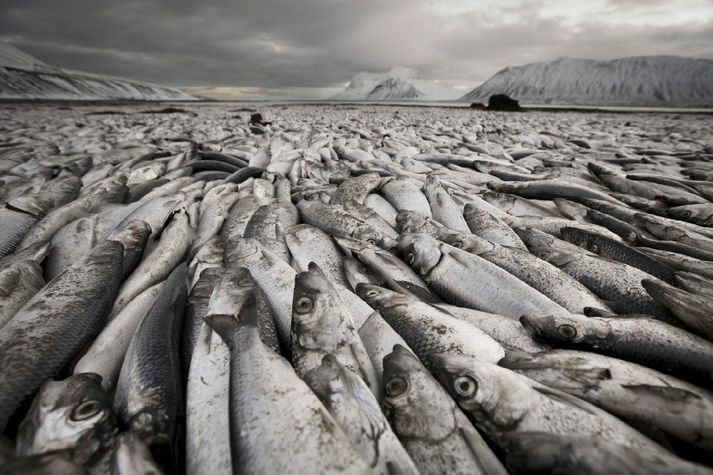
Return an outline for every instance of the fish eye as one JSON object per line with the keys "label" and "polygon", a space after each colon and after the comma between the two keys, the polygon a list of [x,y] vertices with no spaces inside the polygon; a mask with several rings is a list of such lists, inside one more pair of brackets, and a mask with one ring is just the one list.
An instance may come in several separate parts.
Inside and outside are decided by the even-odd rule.
{"label": "fish eye", "polygon": [[454,390],[458,396],[465,397],[472,397],[476,392],[478,388],[477,382],[472,378],[468,376],[463,376],[456,378],[453,384]]}
{"label": "fish eye", "polygon": [[373,289],[368,291],[367,291],[365,295],[368,297],[372,298],[378,296],[379,292],[377,290]]}
{"label": "fish eye", "polygon": [[454,241],[452,244],[452,246],[460,249],[463,247],[463,242],[461,241]]}
{"label": "fish eye", "polygon": [[404,393],[408,388],[408,382],[404,379],[398,376],[390,379],[386,384],[384,389],[387,396],[392,397],[396,397]]}
{"label": "fish eye", "polygon": [[406,260],[408,264],[413,264],[415,260],[415,255],[413,252],[409,252],[406,257]]}
{"label": "fish eye", "polygon": [[143,235],[139,232],[135,232],[133,233],[132,234],[132,238],[137,240],[142,239]]}
{"label": "fish eye", "polygon": [[598,254],[599,252],[599,246],[597,244],[593,243],[591,245],[591,251]]}
{"label": "fish eye", "polygon": [[239,284],[241,286],[251,286],[252,284],[252,280],[246,278],[241,280],[240,279]]}
{"label": "fish eye", "polygon": [[567,324],[561,324],[557,329],[558,333],[563,337],[567,339],[572,339],[576,337],[577,335],[577,331],[575,327],[571,325]]}
{"label": "fish eye", "polygon": [[376,240],[372,238],[370,238],[366,240],[367,243],[373,245],[377,244],[376,243]]}
{"label": "fish eye", "polygon": [[99,413],[102,409],[102,405],[99,401],[93,400],[89,400],[81,403],[74,408],[70,416],[71,420],[79,422],[87,419]]}
{"label": "fish eye", "polygon": [[313,308],[313,302],[311,298],[304,296],[299,298],[295,304],[295,309],[298,313],[302,314],[310,312]]}

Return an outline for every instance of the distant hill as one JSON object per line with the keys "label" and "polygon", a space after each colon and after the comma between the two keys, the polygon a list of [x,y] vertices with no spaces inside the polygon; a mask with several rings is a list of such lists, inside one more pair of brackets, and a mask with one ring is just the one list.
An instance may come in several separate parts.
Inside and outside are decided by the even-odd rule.
{"label": "distant hill", "polygon": [[602,61],[573,58],[566,58],[505,68],[464,96],[459,100],[470,102],[487,102],[488,97],[494,94],[503,93],[517,100],[522,104],[545,104],[601,106],[684,107],[713,107],[713,60],[668,56],[645,56]]}
{"label": "distant hill", "polygon": [[330,99],[337,100],[369,100],[373,101],[388,100],[398,100],[402,101],[415,100],[453,100],[459,97],[458,92],[447,86],[436,82],[416,79],[412,78],[408,70],[401,68],[395,68],[387,73],[382,74],[374,73],[358,73],[344,90]]}
{"label": "distant hill", "polygon": [[124,78],[67,70],[50,66],[6,43],[0,43],[0,99],[98,100],[195,100],[196,98],[178,89]]}

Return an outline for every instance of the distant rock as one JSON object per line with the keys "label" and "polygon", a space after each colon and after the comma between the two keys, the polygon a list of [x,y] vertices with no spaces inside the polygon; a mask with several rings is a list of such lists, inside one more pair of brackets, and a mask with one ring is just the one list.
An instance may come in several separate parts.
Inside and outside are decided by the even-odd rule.
{"label": "distant rock", "polygon": [[520,106],[518,101],[513,99],[505,94],[495,94],[489,97],[487,109],[495,111],[521,111],[522,109]]}
{"label": "distant rock", "polygon": [[495,94],[505,94],[526,105],[544,105],[625,106],[656,107],[713,107],[713,60],[668,56],[644,56],[601,61],[573,58],[566,58],[505,68],[461,98],[462,102],[483,102]]}
{"label": "distant rock", "polygon": [[196,100],[196,98],[178,89],[135,80],[62,69],[48,65],[12,46],[0,42],[0,99],[87,100]]}

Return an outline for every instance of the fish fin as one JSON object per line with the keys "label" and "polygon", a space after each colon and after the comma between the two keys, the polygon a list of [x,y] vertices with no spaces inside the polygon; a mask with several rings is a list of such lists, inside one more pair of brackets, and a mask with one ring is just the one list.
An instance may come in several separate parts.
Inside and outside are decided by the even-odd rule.
{"label": "fish fin", "polygon": [[[470,270],[478,271],[476,267],[471,259],[484,259],[477,256],[469,253],[456,248],[451,249],[448,249],[447,255],[453,259],[457,262]],[[455,249],[462,252],[452,252]],[[447,252],[443,252],[444,256]]]}
{"label": "fish fin", "polygon": [[365,349],[360,345],[350,342],[349,347],[352,356],[358,365],[359,375],[367,385],[377,399],[378,401],[380,398],[380,385],[372,363]]}
{"label": "fish fin", "polygon": [[209,315],[204,317],[204,321],[219,335],[229,347],[231,343],[233,334],[238,330],[238,323],[234,316],[230,315]]}
{"label": "fish fin", "polygon": [[565,404],[587,412],[593,415],[600,416],[601,414],[598,409],[585,401],[581,399],[559,390],[542,385],[535,385],[531,387],[536,391],[552,399],[556,400]]}
{"label": "fish fin", "polygon": [[420,286],[409,281],[394,281],[398,286],[402,287],[409,292],[413,294],[418,298],[423,301],[429,303],[440,303],[441,301],[434,296],[429,290]]}
{"label": "fish fin", "polygon": [[607,318],[616,317],[617,315],[616,313],[606,310],[600,308],[592,307],[584,307],[584,314],[588,317],[603,317]]}
{"label": "fish fin", "polygon": [[622,385],[626,390],[640,394],[649,395],[674,401],[679,401],[689,399],[701,400],[700,396],[688,390],[676,387],[666,386],[658,386],[642,384],[637,385]]}

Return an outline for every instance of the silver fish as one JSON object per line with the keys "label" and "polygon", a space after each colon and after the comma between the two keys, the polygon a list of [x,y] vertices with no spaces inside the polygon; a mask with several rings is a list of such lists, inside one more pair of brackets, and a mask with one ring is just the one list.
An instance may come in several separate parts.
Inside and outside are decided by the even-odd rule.
{"label": "silver fish", "polygon": [[91,253],[45,286],[26,303],[0,331],[0,427],[5,427],[9,418],[26,398],[36,391],[45,379],[55,376],[92,341],[101,328],[119,288],[121,274],[122,244],[112,241],[107,241],[96,246]]}
{"label": "silver fish", "polygon": [[394,431],[422,474],[488,474],[505,475],[507,472],[463,413],[440,385],[414,355],[404,348],[397,345],[390,354],[384,358],[384,388],[386,413]]}
{"label": "silver fish", "polygon": [[323,405],[286,360],[264,345],[259,335],[257,314],[254,297],[246,301],[237,317],[212,315],[206,318],[207,323],[221,336],[230,349],[231,358],[230,397],[230,438],[233,469],[242,473],[259,474],[296,472],[301,473],[351,473],[356,474],[373,473],[368,465],[351,445],[346,436]]}
{"label": "silver fish", "polygon": [[367,352],[362,343],[349,311],[342,302],[336,290],[316,264],[310,263],[308,271],[297,274],[295,278],[291,328],[290,349],[291,361],[298,375],[303,376],[312,369],[320,365],[325,354],[332,354],[345,366],[360,375],[378,399],[380,387],[377,376]]}
{"label": "silver fish", "polygon": [[118,431],[110,396],[101,386],[101,377],[92,373],[84,373],[71,376],[61,381],[48,381],[42,386],[25,418],[18,429],[16,453],[22,457],[58,451],[67,451],[73,461],[81,465],[91,465],[99,460],[112,445],[114,437]]}
{"label": "silver fish", "polygon": [[307,373],[305,377],[306,382],[326,407],[364,459],[376,473],[387,475],[392,473],[419,474],[418,470],[392,430],[382,412],[378,402],[362,378],[341,364],[334,355],[328,354],[323,357],[321,364]]}

